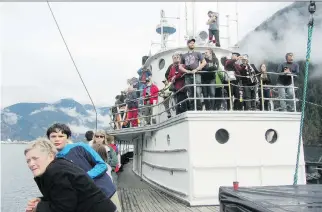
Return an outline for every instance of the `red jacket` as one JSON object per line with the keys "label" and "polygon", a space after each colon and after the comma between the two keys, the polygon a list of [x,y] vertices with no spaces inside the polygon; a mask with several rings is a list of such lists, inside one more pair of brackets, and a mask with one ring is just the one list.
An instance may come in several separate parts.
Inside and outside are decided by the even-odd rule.
{"label": "red jacket", "polygon": [[227,60],[226,61],[225,66],[225,70],[230,71],[235,71],[236,76],[237,75],[240,75],[240,72],[242,68],[240,65],[235,63],[238,60],[233,59],[229,59]]}
{"label": "red jacket", "polygon": [[[153,84],[151,84],[150,87],[150,95],[149,93],[150,98],[148,99],[146,99],[144,100],[144,104],[146,104],[149,99],[149,103],[152,105],[153,104],[153,100],[157,100],[155,101],[158,102],[158,94],[159,90],[157,86]],[[143,94],[144,99],[146,96],[146,92],[148,87],[146,87],[145,89],[144,87]]]}
{"label": "red jacket", "polygon": [[[171,82],[173,77],[175,78],[174,85],[174,86],[176,90],[177,91],[181,89],[184,85],[185,84],[185,80],[183,76],[184,74],[183,72],[179,70],[179,69],[178,67],[178,72],[176,75],[176,69],[175,65],[172,65],[169,72],[168,78],[168,82]],[[184,67],[186,66],[182,65],[180,66]]]}

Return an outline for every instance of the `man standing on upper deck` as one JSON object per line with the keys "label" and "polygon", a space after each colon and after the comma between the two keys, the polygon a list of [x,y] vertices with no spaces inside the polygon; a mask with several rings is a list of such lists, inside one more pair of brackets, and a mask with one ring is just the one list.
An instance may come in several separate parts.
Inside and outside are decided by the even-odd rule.
{"label": "man standing on upper deck", "polygon": [[[181,59],[181,63],[185,65],[185,68],[182,66],[179,67],[180,70],[185,73],[192,73],[190,74],[185,75],[185,85],[189,85],[194,84],[194,75],[195,73],[196,92],[196,97],[198,98],[202,97],[201,96],[202,87],[197,85],[201,84],[201,77],[200,73],[196,73],[203,69],[206,64],[207,64],[206,61],[200,52],[198,52],[194,51],[195,45],[195,39],[188,39],[187,44],[189,49],[187,53],[183,54]],[[189,86],[188,88],[187,86],[188,96],[190,98],[194,98],[194,88],[193,86]],[[189,110],[194,110],[194,101],[190,100],[188,106]],[[198,110],[202,110],[201,100],[197,100],[197,108]]]}
{"label": "man standing on upper deck", "polygon": [[[293,88],[292,88],[294,81],[294,79],[292,83],[292,76],[289,75],[293,74],[295,75],[299,74],[299,66],[298,64],[294,62],[293,53],[287,53],[285,57],[286,61],[278,66],[277,73],[285,73],[283,74],[278,76],[277,82],[277,86],[292,86],[290,87],[286,87],[288,88],[282,87],[278,88],[279,98],[281,99],[285,99],[285,98],[289,99],[293,99],[294,97]],[[289,101],[285,102],[285,100],[280,100],[281,110],[285,112],[287,108],[287,104],[290,108],[290,111],[294,112],[294,101]]]}
{"label": "man standing on upper deck", "polygon": [[[206,24],[209,25],[209,43],[213,42],[214,43],[215,43],[217,47],[220,47],[219,34],[219,14],[216,12],[209,11],[208,14],[209,19],[208,20]],[[213,41],[213,37],[215,38]]]}
{"label": "man standing on upper deck", "polygon": [[[240,86],[239,87],[240,81],[241,72],[240,74],[241,69],[241,65],[240,67],[242,57],[241,57],[239,53],[235,52],[233,52],[231,56],[231,59],[225,58],[224,62],[224,67],[226,71],[230,71],[234,72],[235,79],[231,79],[230,82],[232,84],[231,91],[233,95],[235,98],[233,104],[233,109],[236,110],[242,110],[242,101],[241,103],[242,98],[242,94]],[[231,109],[232,105],[230,105],[230,100],[227,101],[228,109]],[[228,93],[229,92],[229,88],[227,87],[226,86],[227,92]]]}

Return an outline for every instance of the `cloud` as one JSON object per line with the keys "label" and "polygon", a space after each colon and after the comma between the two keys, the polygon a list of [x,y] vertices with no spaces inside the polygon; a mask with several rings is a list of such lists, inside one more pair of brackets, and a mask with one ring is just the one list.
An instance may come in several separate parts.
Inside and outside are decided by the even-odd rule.
{"label": "cloud", "polygon": [[[278,63],[285,60],[285,54],[288,52],[293,52],[295,56],[295,60],[305,60],[306,56],[307,39],[308,29],[307,25],[309,18],[309,14],[307,11],[307,2],[303,3],[294,3],[299,5],[304,4],[304,11],[300,10],[296,8],[284,13],[276,18],[272,19],[268,29],[253,32],[243,40],[240,46],[240,53],[247,53],[250,57],[250,61],[258,65],[264,61],[270,61]],[[322,18],[320,10],[318,10],[315,19],[316,26],[314,27],[311,54],[311,64],[322,64],[322,48],[321,50],[322,42],[321,38],[322,36]],[[317,8],[321,8],[322,3],[318,2],[321,6],[317,6]],[[277,32],[277,34],[273,34],[272,32]],[[278,40],[275,39],[277,35]],[[321,70],[319,73],[322,74]]]}
{"label": "cloud", "polygon": [[[77,119],[77,121],[72,123],[67,124],[70,125],[74,127],[77,132],[82,134],[86,132],[88,129],[86,126],[86,123],[91,122],[93,122],[92,123],[96,121],[96,117],[95,112],[94,110],[87,110],[88,114],[88,116],[85,116],[80,114],[76,112],[76,108],[61,108],[59,109],[68,115]],[[97,118],[98,128],[103,129],[105,129],[110,126],[110,120],[111,120],[109,115],[104,115],[100,114],[101,109],[97,109],[98,114]],[[86,128],[87,130],[83,131]]]}
{"label": "cloud", "polygon": [[57,111],[57,110],[54,106],[50,105],[48,106],[47,106],[39,110],[36,110],[30,113],[30,115],[32,115],[36,114],[40,112],[47,111]]}
{"label": "cloud", "polygon": [[5,124],[6,123],[10,125],[12,125],[16,124],[19,119],[18,115],[9,111],[10,110],[5,110],[1,112],[2,114],[2,120]]}

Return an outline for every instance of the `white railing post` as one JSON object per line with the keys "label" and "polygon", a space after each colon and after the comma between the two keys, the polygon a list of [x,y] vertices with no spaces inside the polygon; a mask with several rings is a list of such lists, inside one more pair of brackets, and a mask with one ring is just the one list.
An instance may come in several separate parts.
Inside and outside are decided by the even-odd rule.
{"label": "white railing post", "polygon": [[196,111],[197,110],[197,106],[196,93],[196,86],[195,73],[193,73],[193,77],[194,89],[194,110]]}
{"label": "white railing post", "polygon": [[295,89],[294,85],[295,86],[294,82],[294,78],[293,74],[291,75],[292,85],[293,98],[294,106],[294,112],[296,112],[297,111],[296,106],[296,100]]}

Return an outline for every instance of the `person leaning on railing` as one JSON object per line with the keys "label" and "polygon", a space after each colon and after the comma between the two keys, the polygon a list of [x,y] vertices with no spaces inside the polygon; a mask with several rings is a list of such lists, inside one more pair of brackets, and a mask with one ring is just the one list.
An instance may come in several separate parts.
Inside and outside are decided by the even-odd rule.
{"label": "person leaning on railing", "polygon": [[256,96],[258,89],[259,82],[258,78],[259,72],[255,66],[254,64],[250,64],[249,62],[248,55],[243,55],[241,61],[242,61],[240,73],[241,73],[241,80],[243,88],[243,93],[245,101],[244,102],[245,110],[256,110]]}
{"label": "person leaning on railing", "polygon": [[34,198],[29,201],[25,212],[47,212],[54,211],[93,212],[116,212],[116,206],[95,183],[83,169],[73,162],[65,158],[56,157],[57,151],[53,143],[45,138],[40,138],[28,145],[24,152],[27,164],[33,175],[39,189],[43,196],[39,198]]}
{"label": "person leaning on railing", "polygon": [[[196,97],[200,99],[202,90],[200,85],[198,84],[201,84],[201,77],[199,71],[201,71],[206,64],[206,60],[204,58],[201,53],[194,50],[195,46],[195,39],[191,39],[187,40],[188,52],[182,55],[181,59],[181,63],[185,65],[185,68],[181,68],[181,71],[188,73],[190,73],[185,75],[185,85],[193,85],[186,88],[189,98],[194,98]],[[193,101],[195,100],[191,100],[189,101],[188,102],[188,109],[191,110],[202,110],[202,107],[201,100]],[[196,92],[194,89],[194,85],[193,87],[194,82],[196,85]],[[197,108],[195,108],[195,101],[196,103]]]}
{"label": "person leaning on railing", "polygon": [[159,90],[157,86],[151,81],[151,77],[150,77],[146,79],[147,84],[143,91],[144,106],[146,107],[143,108],[143,116],[147,116],[145,118],[146,124],[150,125],[151,123],[152,109],[154,108],[150,107],[155,103],[155,105],[158,101],[158,94]]}
{"label": "person leaning on railing", "polygon": [[135,99],[139,98],[137,97],[137,93],[132,86],[129,86],[127,94],[127,100],[126,102],[128,107],[127,118],[131,124],[131,127],[138,127],[138,101]]}
{"label": "person leaning on railing", "polygon": [[[266,111],[270,110],[269,109],[268,107],[269,101],[268,99],[263,100],[262,98],[262,94],[264,98],[269,98],[270,96],[270,88],[266,87],[263,86],[268,85],[271,83],[271,79],[268,73],[267,74],[266,66],[265,64],[261,64],[259,68],[260,72],[259,78],[261,82],[261,85],[259,90],[260,104],[260,110],[264,110],[263,109]],[[264,103],[264,108],[263,105],[263,101]]]}
{"label": "person leaning on railing", "polygon": [[[215,71],[217,71],[219,67],[219,62],[215,54],[211,48],[208,48],[205,53],[205,59],[207,63],[202,70],[202,71],[206,71],[201,74],[201,80],[202,84],[211,85],[209,86],[202,86],[203,96],[205,98],[204,101],[206,110],[215,110],[215,96],[216,86],[215,88],[216,80],[216,75]],[[207,99],[208,97],[213,98],[214,99]]]}
{"label": "person leaning on railing", "polygon": [[169,99],[170,95],[171,97],[172,91],[170,91],[171,82],[170,84],[167,79],[164,79],[162,82],[164,83],[165,87],[161,89],[159,94],[163,99],[164,101],[163,102],[165,109],[167,112],[167,117],[169,118],[171,117],[171,113],[169,109],[169,105],[170,97]]}
{"label": "person leaning on railing", "polygon": [[[299,74],[299,66],[297,63],[293,62],[294,58],[293,57],[293,53],[287,53],[285,57],[286,61],[278,66],[277,73],[285,73],[283,74],[278,76],[277,85],[280,86],[290,86],[288,87],[280,87],[278,88],[279,98],[282,99],[293,99],[295,94],[293,93],[294,79],[292,75],[291,77],[292,74],[296,75]],[[290,100],[286,102],[285,100],[280,100],[281,108],[282,112],[287,110],[287,106],[289,106],[290,110],[290,111],[294,111],[294,101],[290,101]]]}
{"label": "person leaning on railing", "polygon": [[[187,101],[183,101],[186,100],[187,96],[186,89],[183,88],[185,84],[185,79],[184,77],[186,73],[187,72],[183,71],[186,65],[180,64],[181,60],[181,58],[180,54],[176,53],[172,56],[173,62],[168,75],[168,80],[172,85],[170,88],[171,91],[175,93],[176,103],[177,104],[176,108],[176,112],[177,116],[179,114],[187,111]],[[180,66],[181,68],[183,70],[180,70]]]}
{"label": "person leaning on railing", "polygon": [[[230,80],[231,87],[230,88],[231,92],[235,98],[233,104],[234,105],[230,105],[230,100],[227,101],[228,109],[231,109],[232,106],[234,110],[242,110],[241,92],[241,88],[239,87],[240,83],[240,77],[241,65],[240,67],[242,57],[241,57],[239,53],[235,52],[231,54],[231,59],[226,58],[222,61],[226,64],[224,65],[226,72],[227,70],[227,75]],[[230,87],[226,86],[227,93],[229,93],[229,88]],[[229,74],[228,72],[233,72],[233,75]]]}

